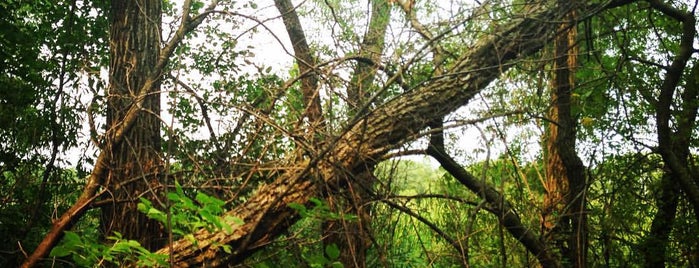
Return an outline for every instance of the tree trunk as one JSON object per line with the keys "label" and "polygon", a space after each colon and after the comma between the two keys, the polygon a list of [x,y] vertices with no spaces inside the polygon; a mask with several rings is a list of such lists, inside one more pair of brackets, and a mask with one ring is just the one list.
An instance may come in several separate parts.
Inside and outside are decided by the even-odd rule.
{"label": "tree trunk", "polygon": [[[576,267],[586,267],[587,240],[585,202],[586,185],[585,180],[585,170],[582,162],[577,155],[575,147],[576,139],[576,127],[577,123],[572,111],[571,95],[575,84],[575,69],[577,62],[577,49],[575,45],[577,37],[575,8],[564,18],[565,23],[560,26],[561,33],[554,41],[554,73],[552,85],[550,119],[546,140],[546,193],[542,218],[542,223],[549,239],[561,249],[563,257]],[[559,1],[557,5],[574,5],[567,1]]]}
{"label": "tree trunk", "polygon": [[[107,129],[104,135],[105,139],[100,152],[95,162],[95,166],[90,175],[85,179],[86,183],[79,197],[72,206],[53,222],[51,229],[45,236],[33,252],[24,262],[21,267],[26,268],[36,266],[42,258],[48,255],[50,251],[59,241],[66,230],[72,227],[75,223],[91,206],[94,200],[107,192],[103,187],[109,178],[108,174],[114,153],[113,148],[119,147],[121,143],[125,142],[126,135],[144,113],[149,113],[154,111],[143,112],[143,108],[148,96],[154,92],[154,85],[158,85],[168,60],[174,52],[176,47],[181,43],[187,33],[196,28],[216,6],[215,2],[208,6],[203,14],[195,17],[190,17],[190,8],[184,5],[182,19],[179,27],[167,44],[160,50],[155,64],[151,72],[144,79],[140,89],[131,86],[136,92],[136,97],[132,99],[133,103],[124,111],[120,122]],[[152,23],[151,20],[142,20],[141,23]],[[127,14],[121,13],[122,17]]]}
{"label": "tree trunk", "polygon": [[301,90],[305,107],[304,114],[301,116],[307,117],[310,123],[309,131],[311,136],[309,140],[313,140],[319,138],[313,134],[324,131],[324,126],[321,106],[319,92],[318,74],[315,69],[316,62],[309,47],[303,28],[296,11],[290,0],[275,0],[275,5],[282,16],[283,21],[293,47],[296,60],[299,69],[299,73],[301,84]]}
{"label": "tree trunk", "polygon": [[[160,170],[160,159],[158,154],[161,146],[159,114],[160,110],[159,83],[154,83],[148,90],[141,105],[139,114],[133,126],[125,133],[123,142],[113,146],[106,176],[103,181],[109,193],[105,198],[111,200],[102,208],[101,223],[102,235],[106,237],[118,231],[124,238],[136,240],[149,249],[156,249],[163,246],[166,242],[163,230],[158,222],[149,219],[136,209],[140,197],[157,201],[161,186],[158,177]],[[110,70],[107,107],[107,129],[113,128],[122,122],[126,112],[135,102],[136,97],[148,78],[153,72],[160,55],[161,0],[141,0],[137,1],[111,1],[110,46]]]}
{"label": "tree trunk", "polygon": [[[657,212],[653,219],[651,228],[642,245],[642,250],[645,262],[645,267],[665,267],[667,247],[669,244],[669,236],[672,231],[680,195],[680,176],[669,167],[664,172],[661,182],[661,189],[656,201],[658,208]],[[675,113],[678,122],[677,130],[672,132],[673,139],[669,143],[672,147],[671,151],[675,153],[680,167],[689,167],[690,145],[692,131],[695,127],[697,112],[699,105],[699,64],[695,64],[690,73],[682,95],[682,102],[680,110]],[[695,210],[695,215],[698,214]]]}
{"label": "tree trunk", "polygon": [[350,86],[347,90],[347,96],[349,112],[350,116],[360,115],[364,114],[360,110],[365,106],[372,96],[376,92],[374,82],[377,69],[377,65],[380,61],[383,53],[387,27],[390,20],[391,5],[385,0],[378,0],[370,2],[372,6],[370,20],[363,39],[358,55],[365,59],[356,62],[353,75],[350,81]]}
{"label": "tree trunk", "polygon": [[[687,165],[687,159],[682,159],[681,153],[675,152],[676,143],[688,142],[680,139],[685,139],[692,134],[685,134],[692,131],[696,119],[697,99],[697,73],[696,69],[692,71],[691,84],[682,96],[682,110],[677,113],[679,117],[677,122],[673,122],[674,95],[684,73],[687,63],[694,53],[693,44],[696,34],[696,20],[693,13],[681,11],[660,1],[650,1],[651,7],[678,21],[682,24],[682,34],[679,47],[674,59],[667,69],[664,79],[660,87],[660,92],[655,103],[656,109],[656,126],[658,138],[658,151],[667,167],[682,189],[694,211],[694,217],[699,223],[699,184],[696,176]],[[676,131],[673,131],[672,124],[677,124]]]}
{"label": "tree trunk", "polygon": [[666,173],[662,175],[660,193],[656,201],[658,209],[652,221],[651,229],[646,236],[641,248],[645,262],[643,267],[653,268],[665,267],[666,255],[666,249],[669,242],[669,235],[673,228],[673,223],[675,219],[679,198],[679,186],[671,175]]}

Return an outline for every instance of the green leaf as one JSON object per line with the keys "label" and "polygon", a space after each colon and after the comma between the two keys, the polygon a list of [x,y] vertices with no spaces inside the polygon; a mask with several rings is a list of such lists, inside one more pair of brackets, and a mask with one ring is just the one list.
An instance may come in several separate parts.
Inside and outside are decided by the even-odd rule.
{"label": "green leaf", "polygon": [[223,251],[229,254],[233,253],[232,252],[232,249],[230,245],[223,245],[222,247]]}
{"label": "green leaf", "polygon": [[233,228],[229,225],[228,224],[224,224],[221,226],[223,230],[224,230],[226,234],[231,234],[233,232]]}
{"label": "green leaf", "polygon": [[327,245],[325,249],[325,252],[327,256],[328,256],[330,260],[334,260],[338,259],[340,255],[340,251],[337,245],[333,243],[334,244]]}
{"label": "green leaf", "polygon": [[82,244],[82,240],[81,239],[75,232],[67,231],[64,234],[64,242],[67,244],[71,245]]}
{"label": "green leaf", "polygon": [[216,216],[205,210],[201,210],[203,211],[200,211],[200,215],[204,221],[217,227],[217,228],[221,228],[222,224],[220,218]]}
{"label": "green leaf", "polygon": [[197,10],[202,8],[203,6],[204,8],[204,3],[200,1],[193,1],[192,6],[192,10]]}
{"label": "green leaf", "polygon": [[193,234],[189,233],[184,236],[187,240],[196,245],[197,240],[196,239]]}
{"label": "green leaf", "polygon": [[303,205],[298,203],[292,202],[293,203],[289,203],[288,206],[289,207],[297,211],[298,213],[303,215],[307,210],[307,208]]}
{"label": "green leaf", "polygon": [[150,218],[158,221],[162,223],[165,223],[167,220],[167,216],[165,213],[154,208],[150,208],[146,214],[146,216]]}
{"label": "green leaf", "polygon": [[179,202],[181,198],[180,197],[179,193],[171,192],[170,192],[166,195],[169,200],[175,202]]}
{"label": "green leaf", "polygon": [[54,247],[51,251],[50,254],[51,257],[64,257],[69,255],[73,252],[74,248],[73,247],[69,247],[64,245]]}

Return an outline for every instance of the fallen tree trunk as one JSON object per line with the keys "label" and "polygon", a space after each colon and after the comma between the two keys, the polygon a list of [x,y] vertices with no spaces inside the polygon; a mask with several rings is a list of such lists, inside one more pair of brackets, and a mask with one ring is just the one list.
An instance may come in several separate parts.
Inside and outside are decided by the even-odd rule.
{"label": "fallen tree trunk", "polygon": [[[279,175],[273,183],[263,186],[244,204],[228,212],[228,216],[238,217],[244,221],[243,226],[236,226],[231,234],[201,230],[194,234],[196,245],[190,240],[182,239],[158,251],[163,254],[172,254],[174,267],[204,266],[208,267],[239,263],[263,245],[271,241],[296,220],[295,211],[287,206],[290,202],[305,203],[316,194],[316,185],[313,180],[333,180],[353,171],[362,169],[364,165],[374,163],[380,156],[413,138],[432,121],[439,119],[467,103],[472,97],[520,59],[536,53],[554,36],[560,19],[566,10],[540,8],[513,20],[509,26],[480,40],[470,52],[461,57],[446,74],[431,81],[420,88],[405,93],[368,113],[326,149],[327,154],[311,161],[301,159],[285,172]],[[225,253],[221,245],[230,245],[233,250],[232,254]]]}

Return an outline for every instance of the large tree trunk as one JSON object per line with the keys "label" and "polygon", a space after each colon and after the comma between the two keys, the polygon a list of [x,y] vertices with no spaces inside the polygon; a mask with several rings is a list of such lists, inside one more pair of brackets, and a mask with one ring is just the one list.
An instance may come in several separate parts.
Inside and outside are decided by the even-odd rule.
{"label": "large tree trunk", "polygon": [[[546,193],[542,217],[543,225],[549,239],[558,246],[566,259],[576,267],[586,267],[587,240],[585,205],[585,193],[586,187],[584,165],[577,155],[575,147],[576,141],[576,119],[571,110],[572,106],[571,97],[575,82],[575,69],[577,62],[577,53],[576,42],[577,34],[575,21],[576,14],[574,9],[564,17],[566,22],[560,26],[561,33],[554,41],[554,71],[551,95],[550,123],[548,129],[546,140]],[[559,1],[557,5],[574,5],[567,1]]]}
{"label": "large tree trunk", "polygon": [[[160,159],[158,154],[161,146],[159,114],[160,110],[159,83],[155,83],[148,89],[141,107],[141,111],[132,128],[125,134],[123,142],[114,146],[104,182],[109,194],[104,197],[111,200],[102,208],[101,225],[102,236],[109,236],[116,232],[121,233],[124,238],[137,240],[146,248],[155,249],[165,245],[163,231],[159,223],[149,219],[137,210],[138,197],[142,197],[157,201],[161,186],[158,177],[160,170]],[[110,43],[110,70],[107,107],[107,128],[113,128],[122,121],[128,108],[135,103],[135,99],[149,76],[153,73],[160,54],[161,8],[161,0],[141,0],[137,1],[111,1]]]}
{"label": "large tree trunk", "polygon": [[[337,178],[360,171],[390,150],[411,139],[428,125],[465,104],[476,94],[511,66],[514,60],[531,55],[541,49],[551,38],[558,27],[557,23],[567,11],[555,9],[540,10],[514,21],[497,32],[479,41],[474,48],[457,60],[445,75],[417,89],[405,93],[398,98],[376,108],[356,123],[336,141],[328,142],[327,154],[308,160],[297,159],[296,166],[290,167],[271,183],[262,187],[244,204],[228,212],[227,215],[236,216],[246,222],[241,226],[235,226],[234,233],[199,231],[194,234],[197,245],[186,239],[177,241],[171,245],[173,252],[169,252],[169,247],[161,249],[159,253],[171,253],[176,266],[220,266],[241,261],[257,249],[277,236],[294,221],[295,211],[287,206],[290,202],[306,203],[309,198],[317,194],[317,185],[312,181],[320,179],[332,184]],[[230,244],[234,252],[227,255],[219,245]]]}

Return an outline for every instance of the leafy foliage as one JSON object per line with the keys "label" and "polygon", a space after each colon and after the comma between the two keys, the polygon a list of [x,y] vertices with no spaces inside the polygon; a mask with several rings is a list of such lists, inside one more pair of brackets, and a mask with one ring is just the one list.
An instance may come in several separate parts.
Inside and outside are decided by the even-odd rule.
{"label": "leafy foliage", "polygon": [[[167,193],[167,197],[172,204],[168,212],[164,212],[154,208],[151,201],[141,198],[141,203],[137,206],[139,210],[150,218],[159,221],[169,228],[172,232],[180,237],[185,237],[194,241],[193,233],[198,229],[205,228],[212,232],[222,230],[229,234],[233,232],[233,226],[245,224],[241,219],[229,216],[221,217],[224,211],[223,208],[226,202],[198,191],[194,200],[190,199],[185,193],[179,183],[176,183],[176,191]],[[229,245],[222,245],[223,249],[227,252],[231,250]]]}
{"label": "leafy foliage", "polygon": [[167,259],[167,255],[152,253],[140,245],[137,241],[125,239],[118,232],[107,238],[114,243],[108,244],[103,244],[94,240],[86,239],[74,232],[66,232],[61,244],[53,248],[51,252],[51,257],[58,257],[58,258],[70,256],[75,264],[82,267],[101,267],[108,263],[117,265],[127,262],[136,262],[139,266],[156,267],[168,267]]}

